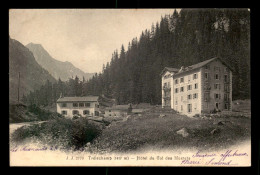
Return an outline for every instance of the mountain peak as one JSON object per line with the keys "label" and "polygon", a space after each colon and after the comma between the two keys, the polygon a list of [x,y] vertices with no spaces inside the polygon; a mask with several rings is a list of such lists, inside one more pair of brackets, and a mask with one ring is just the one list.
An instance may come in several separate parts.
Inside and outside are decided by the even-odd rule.
{"label": "mountain peak", "polygon": [[60,78],[62,81],[66,81],[71,77],[73,76],[74,78],[77,74],[78,77],[82,77],[84,76],[86,80],[92,77],[93,74],[91,73],[87,73],[74,66],[71,62],[67,61],[63,62],[55,59],[43,48],[41,44],[30,43],[25,46],[33,53],[33,54],[37,62],[45,69],[57,80]]}
{"label": "mountain peak", "polygon": [[42,45],[40,44],[38,44],[30,42],[30,43],[25,46],[28,47],[36,47],[44,49]]}

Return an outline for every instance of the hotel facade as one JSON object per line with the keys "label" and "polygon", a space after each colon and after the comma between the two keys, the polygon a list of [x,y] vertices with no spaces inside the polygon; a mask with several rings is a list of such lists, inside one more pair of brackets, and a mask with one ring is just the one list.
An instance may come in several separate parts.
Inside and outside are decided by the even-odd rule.
{"label": "hotel facade", "polygon": [[174,68],[165,67],[161,73],[162,79],[162,108],[171,108],[177,111],[182,114],[189,116],[193,116],[197,114],[206,113],[212,112],[214,109],[218,111],[228,110],[226,111],[232,110],[232,72],[229,66],[224,63],[220,58],[216,57],[191,66],[185,67],[181,67],[180,69]]}

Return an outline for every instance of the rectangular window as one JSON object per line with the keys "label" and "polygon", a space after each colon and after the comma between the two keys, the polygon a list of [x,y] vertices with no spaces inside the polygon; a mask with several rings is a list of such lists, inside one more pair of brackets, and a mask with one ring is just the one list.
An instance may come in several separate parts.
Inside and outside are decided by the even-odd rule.
{"label": "rectangular window", "polygon": [[204,101],[208,102],[210,98],[210,94],[208,93],[204,93]]}
{"label": "rectangular window", "polygon": [[193,79],[197,79],[197,74],[193,74]]}
{"label": "rectangular window", "polygon": [[206,64],[205,69],[209,70],[211,68],[209,67],[211,66],[207,65]]}
{"label": "rectangular window", "polygon": [[180,92],[184,92],[184,87],[181,87],[180,90]]}
{"label": "rectangular window", "polygon": [[78,103],[73,103],[73,107],[78,107]]}
{"label": "rectangular window", "polygon": [[79,114],[79,111],[75,110],[73,110],[73,115],[78,114]]}
{"label": "rectangular window", "polygon": [[79,103],[79,107],[84,107],[84,103]]}
{"label": "rectangular window", "polygon": [[194,86],[195,89],[198,89],[198,84],[197,82]]}
{"label": "rectangular window", "polygon": [[176,97],[175,105],[178,105],[178,102]]}
{"label": "rectangular window", "polygon": [[85,103],[85,107],[90,107],[90,103]]}
{"label": "rectangular window", "polygon": [[176,79],[175,82],[175,84],[178,84],[178,79]]}
{"label": "rectangular window", "polygon": [[228,103],[225,103],[225,109],[228,110],[228,105],[229,107]]}
{"label": "rectangular window", "polygon": [[198,94],[196,93],[194,94],[193,95],[193,99],[194,99],[198,98]]}
{"label": "rectangular window", "polygon": [[228,69],[229,68],[225,67],[225,72],[228,72]]}
{"label": "rectangular window", "polygon": [[89,113],[89,110],[84,110],[83,113],[85,115],[89,115],[90,111]]}
{"label": "rectangular window", "polygon": [[94,105],[96,106],[94,107],[99,108],[99,105],[97,104]]}
{"label": "rectangular window", "polygon": [[99,116],[99,112],[97,111],[95,111],[95,116]]}
{"label": "rectangular window", "polygon": [[187,96],[188,99],[192,99],[192,96],[190,95]]}
{"label": "rectangular window", "polygon": [[187,88],[187,90],[192,90],[192,85],[188,85]]}
{"label": "rectangular window", "polygon": [[62,107],[67,107],[67,103],[62,103]]}
{"label": "rectangular window", "polygon": [[215,94],[215,99],[220,99],[220,94]]}
{"label": "rectangular window", "polygon": [[63,110],[62,113],[62,115],[67,115],[67,111]]}
{"label": "rectangular window", "polygon": [[218,80],[219,80],[219,74],[215,74],[215,79]]}
{"label": "rectangular window", "polygon": [[188,104],[187,109],[188,107],[188,111],[189,113],[192,112],[192,104]]}
{"label": "rectangular window", "polygon": [[180,78],[180,83],[183,83],[184,81],[184,77]]}
{"label": "rectangular window", "polygon": [[228,75],[224,75],[224,82],[227,83],[228,83]]}
{"label": "rectangular window", "polygon": [[205,74],[205,79],[208,80],[208,73],[206,71],[205,73],[204,76]]}
{"label": "rectangular window", "polygon": [[220,84],[214,84],[214,89],[220,89]]}
{"label": "rectangular window", "polygon": [[178,93],[178,88],[175,88],[175,93]]}

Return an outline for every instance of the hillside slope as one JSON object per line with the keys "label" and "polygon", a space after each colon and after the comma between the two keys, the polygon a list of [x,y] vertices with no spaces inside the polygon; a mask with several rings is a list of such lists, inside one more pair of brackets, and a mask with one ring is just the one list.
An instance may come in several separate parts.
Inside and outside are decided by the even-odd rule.
{"label": "hillside slope", "polygon": [[30,52],[28,48],[27,48],[19,42],[9,37],[9,97],[10,103],[16,102],[17,101],[18,93],[18,75],[20,71],[20,100],[24,93],[24,95],[25,95],[31,91],[38,89],[48,80],[51,82],[55,82],[56,80],[43,68],[37,63],[32,53],[33,52]]}
{"label": "hillside slope", "polygon": [[81,70],[77,68],[71,63],[66,61],[66,62],[59,61],[55,59],[43,48],[41,44],[38,44],[30,43],[25,46],[34,54],[34,56],[37,62],[51,74],[54,78],[58,80],[59,78],[63,81],[65,81],[72,77],[73,76],[74,77],[77,75],[82,81],[83,75],[86,80],[90,78],[95,74],[91,73],[86,73]]}

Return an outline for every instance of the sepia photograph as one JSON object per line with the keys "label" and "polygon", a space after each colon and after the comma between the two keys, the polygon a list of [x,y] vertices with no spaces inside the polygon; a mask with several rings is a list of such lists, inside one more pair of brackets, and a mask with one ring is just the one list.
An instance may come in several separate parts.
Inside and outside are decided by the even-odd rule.
{"label": "sepia photograph", "polygon": [[170,8],[168,9],[9,9],[9,138],[10,166],[101,166],[112,167],[116,166],[163,167],[251,167],[251,95],[250,54],[250,8]]}

